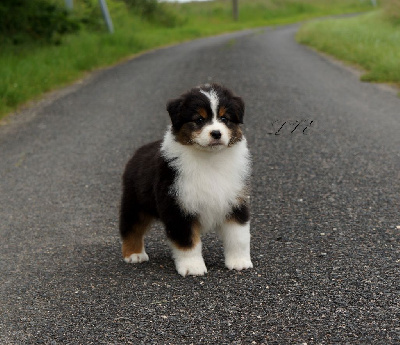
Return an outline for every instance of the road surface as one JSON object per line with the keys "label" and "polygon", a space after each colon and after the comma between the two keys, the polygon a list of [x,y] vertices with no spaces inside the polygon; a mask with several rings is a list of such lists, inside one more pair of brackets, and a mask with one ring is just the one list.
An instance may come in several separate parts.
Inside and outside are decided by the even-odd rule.
{"label": "road surface", "polygon": [[[199,40],[147,53],[120,65],[101,71],[63,94],[18,116],[0,130],[0,344],[6,344],[394,344],[400,341],[400,100],[394,93],[372,84],[361,83],[355,74],[295,42],[296,25],[247,31]],[[206,82],[221,82],[243,97],[246,103],[245,130],[253,157],[252,212],[252,258],[255,269],[239,272],[229,271],[224,267],[222,245],[213,234],[204,238],[203,251],[208,270],[207,276],[183,278],[176,273],[162,228],[158,225],[148,234],[146,247],[151,261],[140,265],[128,265],[122,261],[118,231],[118,208],[121,192],[120,181],[124,166],[134,150],[142,144],[161,138],[169,121],[165,103],[191,87]]]}

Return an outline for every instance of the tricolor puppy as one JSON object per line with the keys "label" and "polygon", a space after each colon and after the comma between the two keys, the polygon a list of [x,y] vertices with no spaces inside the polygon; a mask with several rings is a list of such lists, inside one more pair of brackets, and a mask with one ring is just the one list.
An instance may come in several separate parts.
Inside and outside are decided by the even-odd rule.
{"label": "tricolor puppy", "polygon": [[241,129],[244,113],[244,104],[242,99],[218,84],[207,84],[192,89],[178,98],[168,102],[167,109],[171,119],[171,124],[162,140],[150,143],[138,149],[127,165],[123,177],[123,191],[120,214],[120,232],[122,239],[122,253],[125,261],[129,263],[137,263],[149,260],[144,245],[144,236],[152,221],[158,219],[164,224],[178,273],[182,275],[204,275],[207,270],[202,254],[201,235],[209,231],[215,230],[223,242],[225,259],[225,265],[230,269],[240,270],[253,267],[250,256],[250,241],[249,202],[248,188],[250,173],[250,158],[246,140]]}

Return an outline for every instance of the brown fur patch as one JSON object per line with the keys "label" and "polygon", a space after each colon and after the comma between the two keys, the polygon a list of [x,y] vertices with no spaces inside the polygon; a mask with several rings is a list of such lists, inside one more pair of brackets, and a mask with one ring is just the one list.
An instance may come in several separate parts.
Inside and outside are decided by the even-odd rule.
{"label": "brown fur patch", "polygon": [[191,123],[185,123],[181,128],[175,135],[176,140],[183,145],[192,145],[193,143],[193,138],[194,138],[199,135],[199,134],[201,130],[196,131]]}
{"label": "brown fur patch", "polygon": [[140,253],[143,251],[144,243],[144,236],[150,225],[152,221],[152,217],[145,214],[140,214],[140,221],[136,224],[134,226],[131,233],[127,237],[123,238],[122,249],[122,254],[124,258],[128,258],[135,253]]}
{"label": "brown fur patch", "polygon": [[250,214],[249,209],[247,202],[243,202],[245,203],[240,204],[233,209],[231,214],[227,216],[226,221],[228,223],[244,224],[248,222],[250,218]]}
{"label": "brown fur patch", "polygon": [[228,145],[230,147],[242,140],[243,134],[241,128],[237,125],[236,125],[231,128],[230,129],[230,139]]}
{"label": "brown fur patch", "polygon": [[207,111],[203,108],[199,108],[197,111],[199,115],[205,119],[207,119]]}
{"label": "brown fur patch", "polygon": [[195,221],[192,226],[192,228],[191,245],[188,247],[179,245],[178,243],[174,242],[173,243],[174,246],[180,250],[189,250],[193,248],[200,242],[201,238],[201,230],[200,223],[197,221]]}
{"label": "brown fur patch", "polygon": [[224,116],[226,112],[226,108],[223,106],[221,106],[219,110],[218,115],[219,117],[223,117]]}
{"label": "brown fur patch", "polygon": [[226,218],[225,223],[232,224],[241,224],[231,215],[230,215]]}
{"label": "brown fur patch", "polygon": [[250,216],[249,212],[250,202],[250,186],[247,184],[241,191],[238,195],[236,199],[237,201],[237,205],[233,208],[232,213],[228,214],[226,218],[226,222],[230,223],[234,223],[241,224],[245,223]]}

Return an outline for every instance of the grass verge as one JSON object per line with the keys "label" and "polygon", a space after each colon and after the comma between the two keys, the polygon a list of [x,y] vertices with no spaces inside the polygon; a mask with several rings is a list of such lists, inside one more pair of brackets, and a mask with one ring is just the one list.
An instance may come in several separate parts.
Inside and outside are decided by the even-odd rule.
{"label": "grass verge", "polygon": [[83,30],[76,34],[67,36],[59,45],[25,43],[21,45],[4,45],[0,51],[0,119],[26,102],[39,97],[44,93],[58,87],[63,86],[80,78],[87,72],[115,63],[127,57],[148,49],[201,37],[248,28],[292,23],[316,17],[334,14],[364,11],[370,9],[369,3],[356,0],[334,0],[327,2],[316,0],[246,0],[240,3],[239,22],[232,21],[231,1],[219,0],[210,2],[161,4],[166,12],[177,18],[174,25],[165,25],[145,20],[136,13],[128,11],[123,1],[107,0],[114,24],[115,32],[112,36],[105,31]]}
{"label": "grass verge", "polygon": [[361,67],[366,71],[360,79],[364,81],[393,83],[400,86],[400,26],[388,19],[384,12],[381,10],[359,16],[350,18],[319,21],[307,23],[300,29],[297,35],[297,40],[302,43],[340,59]]}

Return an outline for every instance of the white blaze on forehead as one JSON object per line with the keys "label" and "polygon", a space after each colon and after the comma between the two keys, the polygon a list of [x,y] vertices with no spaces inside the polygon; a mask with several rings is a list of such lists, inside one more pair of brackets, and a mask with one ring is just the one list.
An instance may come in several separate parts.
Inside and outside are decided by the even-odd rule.
{"label": "white blaze on forehead", "polygon": [[217,116],[217,110],[219,102],[219,99],[217,94],[215,90],[214,89],[210,89],[208,92],[200,89],[200,92],[204,94],[209,100],[210,102],[210,106],[213,113],[213,117],[216,118]]}

